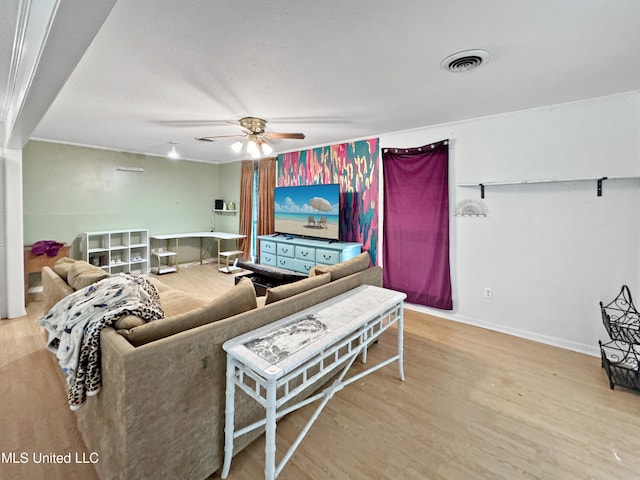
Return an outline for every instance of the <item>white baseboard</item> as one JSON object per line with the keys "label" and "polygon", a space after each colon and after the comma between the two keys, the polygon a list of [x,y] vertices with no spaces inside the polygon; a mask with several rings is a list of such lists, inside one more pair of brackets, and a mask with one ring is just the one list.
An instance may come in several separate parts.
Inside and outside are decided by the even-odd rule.
{"label": "white baseboard", "polygon": [[479,327],[498,332],[530,340],[593,356],[600,357],[600,352],[598,346],[583,344],[524,330],[507,327],[465,315],[454,314],[420,305],[407,303],[404,305],[408,309],[434,316]]}

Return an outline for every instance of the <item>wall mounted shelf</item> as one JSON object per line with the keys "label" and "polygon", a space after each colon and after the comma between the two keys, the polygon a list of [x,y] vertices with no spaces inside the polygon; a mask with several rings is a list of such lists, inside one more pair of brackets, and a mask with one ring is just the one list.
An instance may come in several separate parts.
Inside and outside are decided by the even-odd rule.
{"label": "wall mounted shelf", "polygon": [[213,212],[220,213],[236,213],[239,211],[236,209],[232,210],[226,209],[214,209]]}
{"label": "wall mounted shelf", "polygon": [[602,185],[604,180],[635,180],[640,179],[640,176],[632,176],[610,177],[605,176],[601,177],[576,178],[558,179],[540,179],[532,180],[510,181],[491,181],[479,183],[465,183],[455,184],[459,187],[480,187],[481,199],[485,198],[485,187],[496,186],[524,185],[533,184],[558,183],[581,182],[587,181],[596,182],[597,190],[597,196],[602,196]]}

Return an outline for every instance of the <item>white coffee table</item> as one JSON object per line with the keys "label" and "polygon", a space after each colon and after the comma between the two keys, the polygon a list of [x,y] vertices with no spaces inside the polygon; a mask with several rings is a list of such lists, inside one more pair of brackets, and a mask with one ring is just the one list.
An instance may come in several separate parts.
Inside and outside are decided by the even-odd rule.
{"label": "white coffee table", "polygon": [[[364,285],[305,310],[225,342],[222,347],[227,353],[226,409],[225,414],[225,451],[222,478],[227,478],[232,460],[234,439],[265,425],[265,479],[272,480],[276,478],[332,396],[347,385],[393,362],[398,362],[400,379],[404,381],[403,364],[403,305],[406,294],[374,286]],[[316,410],[280,462],[276,466],[276,421],[283,416],[319,399],[323,399]],[[393,324],[397,324],[397,354],[349,378],[345,378],[351,366],[359,354],[366,363],[366,348]],[[234,426],[235,390],[237,386],[265,408],[265,418],[239,429]],[[330,385],[321,392],[284,408],[287,402],[322,379],[338,374]]]}

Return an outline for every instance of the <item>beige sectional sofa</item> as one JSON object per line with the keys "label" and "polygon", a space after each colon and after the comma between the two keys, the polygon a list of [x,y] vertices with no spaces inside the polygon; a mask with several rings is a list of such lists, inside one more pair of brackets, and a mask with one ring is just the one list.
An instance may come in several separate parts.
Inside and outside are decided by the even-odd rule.
{"label": "beige sectional sofa", "polygon": [[[100,461],[94,465],[101,479],[205,479],[221,468],[223,458],[226,357],[221,345],[227,340],[297,312],[364,284],[382,286],[382,271],[380,267],[369,267],[368,253],[334,266],[319,268],[318,275],[295,283],[274,288],[263,301],[256,301],[251,282],[242,281],[223,296],[211,301],[175,291],[155,280],[160,295],[167,318],[143,325],[129,319],[131,323],[119,329],[106,327],[101,334],[102,389],[76,412],[78,426],[89,452],[96,452]],[[44,301],[47,306],[74,289],[50,268],[43,271]],[[239,425],[255,419],[262,413],[260,407],[241,392],[236,392],[236,421]],[[261,433],[253,432],[236,440],[234,453],[238,452]],[[153,327],[164,333],[135,331],[162,322],[168,322],[172,327]],[[176,325],[186,322],[191,326],[181,331]]]}

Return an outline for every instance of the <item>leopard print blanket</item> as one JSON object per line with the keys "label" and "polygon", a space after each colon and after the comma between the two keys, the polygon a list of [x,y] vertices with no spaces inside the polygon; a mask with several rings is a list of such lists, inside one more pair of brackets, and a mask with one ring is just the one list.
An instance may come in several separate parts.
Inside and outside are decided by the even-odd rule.
{"label": "leopard print blanket", "polygon": [[121,273],[107,278],[71,294],[60,301],[37,322],[48,332],[47,348],[55,354],[67,380],[69,405],[72,410],[76,410],[84,404],[88,395],[96,395],[101,387],[100,352],[100,333],[103,327],[111,325],[120,318],[129,315],[135,315],[147,321],[153,321],[164,317],[157,289],[144,277]]}

